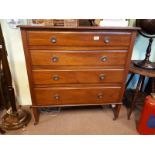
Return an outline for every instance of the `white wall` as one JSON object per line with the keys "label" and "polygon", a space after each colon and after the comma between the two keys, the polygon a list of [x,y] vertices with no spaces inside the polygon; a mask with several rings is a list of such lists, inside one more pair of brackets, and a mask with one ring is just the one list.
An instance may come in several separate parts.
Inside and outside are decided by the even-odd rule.
{"label": "white wall", "polygon": [[[6,21],[7,20],[0,20],[1,22],[3,33],[5,40],[6,46],[8,53],[8,58],[12,75],[12,79],[13,79],[17,102],[22,105],[29,105],[31,104],[31,100],[30,95],[28,81],[26,68],[25,61],[24,53],[22,43],[20,29],[14,29],[10,28]],[[142,59],[145,57],[145,53],[148,43],[148,39],[145,38],[141,36],[138,36],[136,40],[133,52],[132,59]],[[155,61],[155,40],[153,43],[151,56],[151,60],[154,61]],[[134,22],[134,21],[135,20],[131,21]]]}

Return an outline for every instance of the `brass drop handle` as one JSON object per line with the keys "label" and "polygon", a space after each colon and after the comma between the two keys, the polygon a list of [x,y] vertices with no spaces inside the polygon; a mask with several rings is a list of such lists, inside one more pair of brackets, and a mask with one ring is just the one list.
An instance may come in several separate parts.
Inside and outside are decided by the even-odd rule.
{"label": "brass drop handle", "polygon": [[54,37],[52,37],[51,40],[52,43],[56,43],[57,41],[58,40]]}
{"label": "brass drop handle", "polygon": [[97,95],[98,99],[103,99],[103,93],[98,93],[98,97]]}
{"label": "brass drop handle", "polygon": [[104,74],[100,74],[99,77],[100,80],[104,80],[105,79],[105,75]]}
{"label": "brass drop handle", "polygon": [[108,44],[110,41],[111,40],[107,37],[104,38],[104,43]]}
{"label": "brass drop handle", "polygon": [[57,81],[61,78],[57,75],[55,75],[51,78],[55,81]]}
{"label": "brass drop handle", "polygon": [[60,59],[58,57],[54,56],[52,58],[52,62],[56,62]]}
{"label": "brass drop handle", "polygon": [[60,99],[60,95],[58,94],[56,94],[52,97],[56,100],[59,100]]}
{"label": "brass drop handle", "polygon": [[102,56],[101,59],[102,62],[104,62],[108,60],[107,56]]}

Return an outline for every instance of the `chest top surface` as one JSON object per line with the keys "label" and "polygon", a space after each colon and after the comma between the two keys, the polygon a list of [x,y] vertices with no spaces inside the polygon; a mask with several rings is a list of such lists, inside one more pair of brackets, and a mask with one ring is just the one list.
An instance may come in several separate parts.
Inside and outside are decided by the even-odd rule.
{"label": "chest top surface", "polygon": [[103,26],[105,27],[101,26],[88,26],[90,27],[84,26],[73,27],[53,26],[48,26],[32,25],[19,25],[18,27],[22,28],[20,29],[25,29],[30,30],[28,29],[39,30],[67,30],[65,31],[70,30],[68,31],[73,30],[79,31],[86,30],[84,31],[91,30],[109,30],[114,31],[118,30],[123,31],[136,31],[142,29],[139,27],[134,27],[130,26],[124,27],[117,27]]}

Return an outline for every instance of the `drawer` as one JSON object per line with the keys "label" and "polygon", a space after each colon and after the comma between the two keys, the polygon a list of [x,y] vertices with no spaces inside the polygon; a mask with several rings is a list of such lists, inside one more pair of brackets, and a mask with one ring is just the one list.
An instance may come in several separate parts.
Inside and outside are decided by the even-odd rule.
{"label": "drawer", "polygon": [[119,87],[102,87],[98,86],[94,87],[88,87],[84,86],[86,87],[65,87],[39,88],[35,88],[34,93],[35,91],[35,96],[37,105],[53,105],[60,104],[58,105],[71,104],[98,104],[111,103],[115,102],[115,103],[119,102],[121,88]]}
{"label": "drawer", "polygon": [[130,44],[130,40],[131,34],[130,32],[89,32],[70,32],[64,31],[66,32],[62,32],[42,31],[28,31],[27,34],[28,40],[28,44],[31,45],[53,46],[127,46]]}
{"label": "drawer", "polygon": [[77,69],[73,70],[33,70],[32,75],[33,73],[34,84],[73,84],[79,84],[96,83],[121,83],[123,79],[124,71],[123,69],[90,69],[85,70],[80,69],[76,70]]}
{"label": "drawer", "polygon": [[89,66],[90,65],[94,65],[99,66],[97,65],[110,66],[116,65],[114,66],[121,66],[125,64],[126,62],[127,54],[127,50],[111,50],[93,51],[60,51],[42,50],[31,50],[30,53],[31,53],[32,65],[74,65],[85,65]]}

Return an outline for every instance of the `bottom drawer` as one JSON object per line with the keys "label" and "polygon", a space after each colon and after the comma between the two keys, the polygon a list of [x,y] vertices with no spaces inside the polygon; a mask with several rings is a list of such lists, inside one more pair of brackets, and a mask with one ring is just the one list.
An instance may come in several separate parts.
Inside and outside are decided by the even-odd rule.
{"label": "bottom drawer", "polygon": [[120,92],[121,88],[119,87],[105,87],[99,86],[93,87],[89,86],[91,87],[64,87],[46,88],[35,88],[35,94],[37,105],[55,105],[59,104],[60,105],[79,104],[97,104],[108,103],[119,102],[120,97]]}

